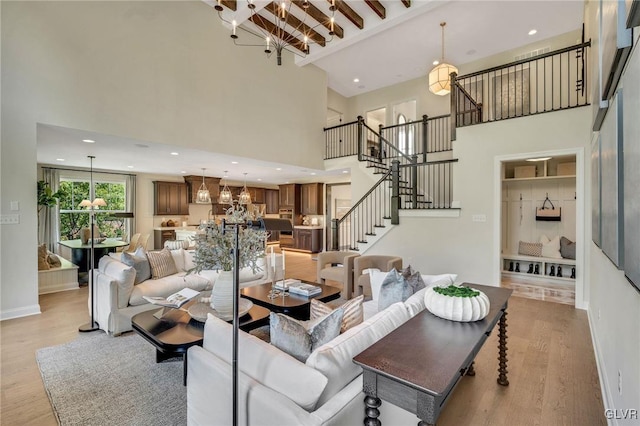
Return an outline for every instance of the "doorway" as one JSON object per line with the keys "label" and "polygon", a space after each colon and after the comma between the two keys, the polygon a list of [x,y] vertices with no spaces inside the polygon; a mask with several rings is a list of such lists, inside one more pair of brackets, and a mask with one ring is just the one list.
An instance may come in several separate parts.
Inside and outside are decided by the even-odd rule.
{"label": "doorway", "polygon": [[327,201],[325,204],[326,211],[325,212],[326,221],[325,250],[331,250],[333,245],[332,230],[333,219],[340,219],[352,204],[351,183],[335,183],[333,184],[326,184],[326,191],[325,198]]}

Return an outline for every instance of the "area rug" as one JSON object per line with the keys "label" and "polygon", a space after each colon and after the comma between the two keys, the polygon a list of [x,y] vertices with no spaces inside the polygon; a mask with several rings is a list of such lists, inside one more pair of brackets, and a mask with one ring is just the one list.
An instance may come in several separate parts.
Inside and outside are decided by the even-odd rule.
{"label": "area rug", "polygon": [[133,333],[117,337],[109,337],[101,332],[87,336],[80,335],[74,342],[38,350],[36,356],[46,390],[59,423],[63,425],[136,425],[186,425],[187,409],[186,388],[183,384],[183,365],[179,358],[156,364],[154,347],[139,336]]}

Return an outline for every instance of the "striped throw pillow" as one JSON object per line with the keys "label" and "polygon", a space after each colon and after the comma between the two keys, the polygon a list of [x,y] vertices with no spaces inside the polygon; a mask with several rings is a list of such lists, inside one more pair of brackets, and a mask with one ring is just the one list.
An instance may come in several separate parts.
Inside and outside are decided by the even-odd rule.
{"label": "striped throw pillow", "polygon": [[152,279],[158,279],[178,272],[177,268],[170,251],[166,248],[158,251],[151,251],[147,252],[147,256],[151,269]]}
{"label": "striped throw pillow", "polygon": [[519,241],[519,245],[518,254],[527,256],[542,257],[542,243],[535,243]]}
{"label": "striped throw pillow", "polygon": [[[363,322],[363,318],[364,312],[363,307],[364,295],[361,295],[348,301],[340,306],[344,311],[340,332],[341,333]],[[322,302],[315,299],[311,299],[310,318],[312,320],[324,316],[330,313],[334,310],[332,307]]]}

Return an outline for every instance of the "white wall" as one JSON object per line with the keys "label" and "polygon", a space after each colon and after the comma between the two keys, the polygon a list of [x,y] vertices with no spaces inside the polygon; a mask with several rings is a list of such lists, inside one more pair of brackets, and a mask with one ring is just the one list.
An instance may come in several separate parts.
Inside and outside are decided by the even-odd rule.
{"label": "white wall", "polygon": [[[0,319],[38,313],[36,257],[36,125],[43,123],[168,144],[288,163],[311,168],[322,168],[327,89],[325,73],[315,66],[296,67],[290,54],[285,55],[280,68],[257,49],[234,46],[212,8],[202,2],[1,2],[2,101],[1,158],[1,214],[20,213],[20,225],[2,225],[1,294]],[[10,211],[10,201],[19,201],[20,212]]]}

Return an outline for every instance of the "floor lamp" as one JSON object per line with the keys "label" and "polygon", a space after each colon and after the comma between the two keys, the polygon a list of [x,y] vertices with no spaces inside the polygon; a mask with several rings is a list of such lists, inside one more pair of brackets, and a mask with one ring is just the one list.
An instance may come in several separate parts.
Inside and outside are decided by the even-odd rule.
{"label": "floor lamp", "polygon": [[[94,331],[99,329],[98,325],[95,320],[94,309],[95,311],[95,305],[94,301],[95,297],[95,291],[93,271],[94,265],[94,250],[95,238],[94,234],[95,222],[95,210],[102,206],[106,206],[105,200],[101,198],[94,198],[93,171],[92,165],[94,156],[87,156],[90,160],[90,185],[89,198],[82,201],[79,206],[88,209],[90,216],[90,265],[89,272],[90,298],[91,302],[90,306],[91,322],[80,326],[79,329],[80,332],[87,332]],[[89,200],[93,197],[93,201]]]}

